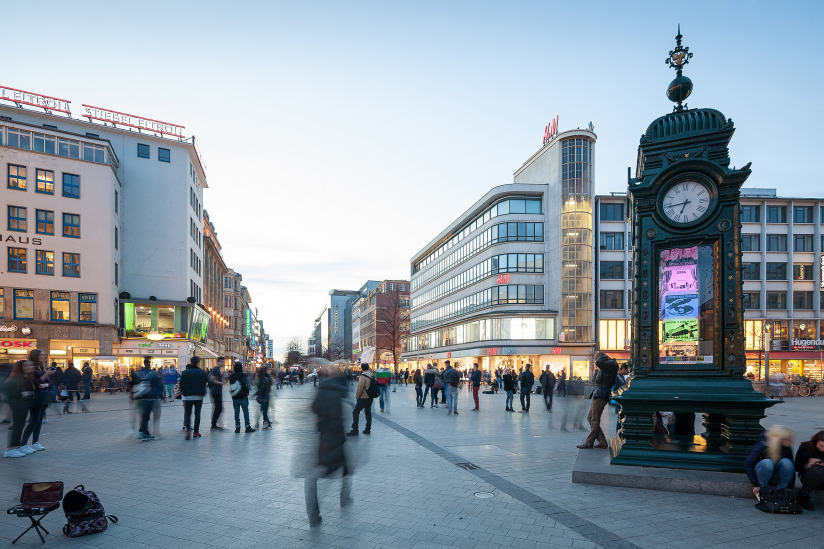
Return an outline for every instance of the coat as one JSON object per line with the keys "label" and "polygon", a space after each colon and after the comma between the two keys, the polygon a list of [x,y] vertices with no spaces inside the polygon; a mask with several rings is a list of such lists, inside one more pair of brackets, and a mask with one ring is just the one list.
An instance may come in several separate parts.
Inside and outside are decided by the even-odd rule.
{"label": "coat", "polygon": [[365,371],[358,377],[358,383],[355,395],[356,399],[370,399],[369,395],[366,393],[366,389],[370,383],[375,382],[373,373],[370,371]]}
{"label": "coat", "polygon": [[320,434],[317,457],[317,463],[325,469],[322,476],[326,476],[347,465],[346,456],[344,449],[346,438],[343,423],[343,415],[342,400],[346,395],[348,390],[345,376],[334,376],[320,383],[318,392],[312,406],[312,410],[317,416],[317,429]]}
{"label": "coat", "polygon": [[[824,454],[820,452],[813,446],[811,446],[809,440],[800,444],[794,460],[795,469],[799,478],[803,480],[803,477],[807,470],[806,466],[811,458],[816,458],[824,461]],[[815,467],[822,467],[819,465],[815,465]]]}

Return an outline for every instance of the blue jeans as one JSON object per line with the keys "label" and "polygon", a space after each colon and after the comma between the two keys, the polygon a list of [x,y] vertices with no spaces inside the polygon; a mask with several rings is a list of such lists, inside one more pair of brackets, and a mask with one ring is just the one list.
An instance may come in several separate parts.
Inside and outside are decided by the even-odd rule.
{"label": "blue jeans", "polygon": [[783,489],[787,488],[794,475],[794,465],[792,461],[787,458],[782,458],[776,465],[772,460],[767,458],[762,460],[756,464],[755,469],[757,480],[761,486],[774,486],[778,489]]}
{"label": "blue jeans", "polygon": [[508,409],[512,408],[514,396],[513,398],[513,391],[510,390],[505,392],[507,396],[506,399],[506,408]]}
{"label": "blue jeans", "polygon": [[249,412],[249,402],[248,397],[244,397],[237,399],[232,399],[233,406],[234,410],[234,414],[235,422],[236,427],[240,427],[240,411],[242,407],[245,422],[245,426],[250,427]]}
{"label": "blue jeans", "polygon": [[381,411],[389,410],[389,384],[385,385],[380,385],[379,403]]}
{"label": "blue jeans", "polygon": [[418,407],[422,406],[425,399],[423,391],[420,386],[415,388],[416,392],[416,404]]}
{"label": "blue jeans", "polygon": [[85,381],[83,382],[84,390],[84,398],[86,399],[90,399],[90,391],[91,381]]}
{"label": "blue jeans", "polygon": [[424,386],[424,390],[423,397],[421,401],[421,405],[425,405],[426,400],[428,395],[432,392],[432,401],[431,405],[435,404],[434,403],[434,391],[433,391],[431,386]]}
{"label": "blue jeans", "polygon": [[457,407],[459,388],[458,386],[447,385],[447,408],[453,412],[457,412]]}

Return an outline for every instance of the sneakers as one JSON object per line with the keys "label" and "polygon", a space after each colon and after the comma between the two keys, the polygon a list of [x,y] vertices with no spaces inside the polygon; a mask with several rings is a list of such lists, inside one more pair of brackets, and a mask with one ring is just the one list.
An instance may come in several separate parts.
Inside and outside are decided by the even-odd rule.
{"label": "sneakers", "polygon": [[22,453],[26,455],[32,454],[36,452],[37,451],[27,445],[18,448],[17,450]]}
{"label": "sneakers", "polygon": [[200,435],[199,431],[194,431],[192,437],[195,438],[201,438],[201,433]]}
{"label": "sneakers", "polygon": [[272,424],[271,423],[267,423],[262,429],[263,430],[268,430],[272,428]]}
{"label": "sneakers", "polygon": [[361,432],[366,435],[367,435],[371,434],[371,430],[369,429],[365,429],[365,430]]}
{"label": "sneakers", "polygon": [[10,424],[11,422],[11,421],[7,419],[4,419],[0,421],[0,424]]}
{"label": "sneakers", "polygon": [[452,415],[453,412],[450,410],[448,410],[448,415]]}
{"label": "sneakers", "polygon": [[19,451],[19,449],[9,449],[4,452],[4,457],[9,458],[18,458],[25,457],[26,454]]}
{"label": "sneakers", "polygon": [[48,419],[47,418],[43,418],[42,422],[40,423],[44,424],[48,423]]}
{"label": "sneakers", "polygon": [[30,444],[30,448],[34,449],[36,451],[41,451],[45,450],[45,447],[44,447],[38,442],[31,445]]}
{"label": "sneakers", "polygon": [[236,426],[235,431],[235,433],[240,433],[240,426]]}
{"label": "sneakers", "polygon": [[358,431],[353,429],[349,432],[347,432],[347,436],[358,436],[359,434],[359,432]]}
{"label": "sneakers", "polygon": [[192,435],[192,434],[191,430],[187,429],[185,431],[185,440],[190,440]]}
{"label": "sneakers", "polygon": [[479,411],[479,409],[478,408],[474,408],[474,409],[471,410],[473,411]]}
{"label": "sneakers", "polygon": [[455,415],[459,415],[459,412],[455,411],[454,414]]}
{"label": "sneakers", "polygon": [[576,448],[583,449],[591,449],[595,446],[592,445],[582,444],[578,445],[576,445]]}
{"label": "sneakers", "polygon": [[139,440],[144,441],[150,441],[155,439],[155,437],[154,436],[150,434],[144,433],[139,439]]}
{"label": "sneakers", "polygon": [[214,425],[210,427],[210,430],[215,431],[222,431],[226,430],[222,427],[215,425]]}
{"label": "sneakers", "polygon": [[247,425],[245,429],[245,433],[250,433],[255,432],[255,429],[249,425]]}

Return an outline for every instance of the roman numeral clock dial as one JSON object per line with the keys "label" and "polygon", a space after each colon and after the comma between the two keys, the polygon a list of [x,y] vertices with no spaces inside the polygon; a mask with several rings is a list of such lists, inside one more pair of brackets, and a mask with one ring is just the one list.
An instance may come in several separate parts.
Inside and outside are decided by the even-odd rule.
{"label": "roman numeral clock dial", "polygon": [[695,181],[682,181],[669,188],[661,203],[663,214],[669,219],[677,223],[685,224],[696,222],[706,214],[709,208],[711,195],[706,185]]}

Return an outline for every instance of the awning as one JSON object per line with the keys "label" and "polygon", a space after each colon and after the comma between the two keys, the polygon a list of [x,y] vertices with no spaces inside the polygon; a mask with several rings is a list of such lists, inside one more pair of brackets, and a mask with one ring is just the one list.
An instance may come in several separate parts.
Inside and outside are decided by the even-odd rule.
{"label": "awning", "polygon": [[115,362],[118,360],[116,356],[96,356],[91,359],[93,361],[104,361]]}
{"label": "awning", "polygon": [[604,351],[607,355],[614,359],[628,360],[630,357],[630,351]]}
{"label": "awning", "polygon": [[808,360],[821,359],[824,354],[824,352],[814,351],[770,351],[769,356],[770,360],[780,359],[791,360]]}
{"label": "awning", "polygon": [[195,350],[195,356],[199,356],[209,358],[218,358],[219,355],[208,349],[204,347],[197,347]]}

